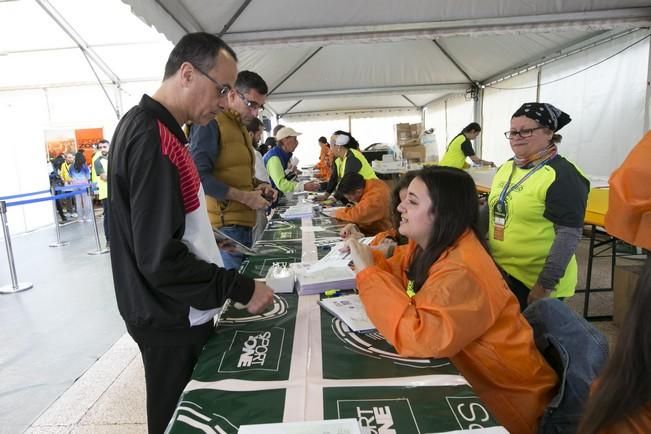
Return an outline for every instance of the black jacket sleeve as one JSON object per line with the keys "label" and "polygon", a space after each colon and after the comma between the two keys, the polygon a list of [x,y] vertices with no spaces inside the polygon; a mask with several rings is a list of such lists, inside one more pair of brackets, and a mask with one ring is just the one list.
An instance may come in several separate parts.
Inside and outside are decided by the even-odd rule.
{"label": "black jacket sleeve", "polygon": [[132,154],[128,160],[129,204],[131,212],[131,226],[133,241],[133,253],[138,269],[151,288],[163,297],[172,299],[199,309],[208,309],[218,307],[228,298],[247,304],[253,294],[254,286],[253,281],[240,275],[234,270],[225,270],[212,263],[200,259],[191,252],[182,240],[185,230],[185,212],[179,182],[179,172],[170,159],[162,154],[157,131],[150,131],[144,139],[148,143],[132,147]]}

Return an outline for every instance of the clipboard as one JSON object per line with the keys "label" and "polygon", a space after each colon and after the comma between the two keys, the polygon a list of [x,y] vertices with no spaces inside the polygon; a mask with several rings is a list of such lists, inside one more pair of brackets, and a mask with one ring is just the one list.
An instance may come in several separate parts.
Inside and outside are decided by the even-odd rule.
{"label": "clipboard", "polygon": [[213,227],[213,231],[216,241],[227,241],[235,247],[237,252],[249,256],[254,256],[260,254],[255,250],[246,246],[240,242],[232,238],[228,235],[223,232],[218,228]]}

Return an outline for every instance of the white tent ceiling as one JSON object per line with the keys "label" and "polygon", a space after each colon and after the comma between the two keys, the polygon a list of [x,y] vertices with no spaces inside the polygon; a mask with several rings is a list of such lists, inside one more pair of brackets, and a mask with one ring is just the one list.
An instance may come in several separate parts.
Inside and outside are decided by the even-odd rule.
{"label": "white tent ceiling", "polygon": [[420,107],[445,94],[463,92],[474,83],[479,85],[554,56],[632,28],[647,27],[651,24],[651,2],[647,0],[574,0],[570,1],[472,0],[350,0],[346,1],[298,0],[255,1],[251,0],[122,0],[132,6],[133,12],[175,42],[186,32],[204,31],[221,35],[238,53],[241,69],[251,69],[263,76],[272,90],[268,104],[276,113],[297,115],[319,111]]}
{"label": "white tent ceiling", "polygon": [[0,4],[0,90],[10,90],[92,84],[97,84],[98,77],[103,83],[119,85],[130,82],[160,80],[165,62],[172,45],[166,38],[155,30],[145,25],[131,13],[129,7],[118,0],[83,2],[72,0],[4,0]]}
{"label": "white tent ceiling", "polygon": [[[651,25],[651,0],[573,0],[569,1],[473,0],[351,0],[345,1],[299,0],[123,0],[80,2],[73,0],[0,0],[0,91],[35,88],[93,84],[98,81],[120,87],[131,82],[159,80],[172,43],[189,31],[205,31],[219,34],[234,47],[240,59],[240,68],[254,70],[264,77],[271,90],[268,106],[277,114],[303,115],[317,112],[388,109],[414,110],[450,93],[464,93],[472,84],[479,85],[607,37],[632,29]],[[135,15],[161,32],[163,36],[141,22]]]}

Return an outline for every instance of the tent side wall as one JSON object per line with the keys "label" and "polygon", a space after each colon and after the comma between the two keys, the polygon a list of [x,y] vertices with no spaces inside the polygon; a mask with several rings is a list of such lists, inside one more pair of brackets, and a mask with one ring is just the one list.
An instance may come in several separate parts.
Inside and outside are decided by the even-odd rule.
{"label": "tent side wall", "polygon": [[[58,131],[72,131],[79,128],[103,128],[104,137],[110,139],[118,120],[113,109],[107,100],[99,85],[89,86],[61,87],[9,91],[0,91],[0,117],[3,121],[2,142],[5,163],[0,174],[0,197],[49,189],[49,183],[46,147],[46,134]],[[7,214],[12,235],[37,229],[53,223],[52,205],[49,201],[10,207]],[[119,93],[113,86],[107,86],[107,91],[114,101],[118,95],[126,109],[137,103],[143,93],[155,90],[159,83],[155,82],[125,83]]]}
{"label": "tent side wall", "polygon": [[[573,121],[560,132],[564,137],[560,147],[561,154],[573,161],[589,175],[607,177],[622,161],[635,144],[639,141],[648,125],[648,106],[650,98],[647,91],[650,67],[648,30],[643,30],[544,66],[539,75],[537,69],[527,72],[484,89],[484,97],[480,102],[483,115],[482,130],[482,158],[500,163],[511,157],[511,150],[502,133],[508,129],[511,115],[523,102],[536,101],[539,89],[539,101],[551,103],[570,114]],[[426,128],[435,127],[440,151],[457,132],[450,127],[456,122],[457,129],[474,120],[472,111],[458,109],[458,105],[447,99],[428,105],[426,113]],[[469,101],[464,106],[473,107]]]}

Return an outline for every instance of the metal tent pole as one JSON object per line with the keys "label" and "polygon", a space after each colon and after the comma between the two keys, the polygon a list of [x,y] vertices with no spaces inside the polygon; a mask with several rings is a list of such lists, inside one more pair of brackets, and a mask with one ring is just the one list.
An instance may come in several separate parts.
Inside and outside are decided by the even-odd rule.
{"label": "metal tent pole", "polygon": [[7,211],[6,201],[0,201],[0,214],[5,242],[11,277],[11,285],[7,285],[0,287],[0,294],[7,294],[14,293],[30,289],[33,287],[32,283],[27,282],[19,283],[17,277],[11,242],[6,213]]}
{"label": "metal tent pole", "polygon": [[[60,229],[59,222],[57,216],[56,199],[54,199],[50,202],[52,202],[53,215],[55,228],[56,237],[57,241],[48,245],[51,247],[61,247],[69,245],[69,242],[65,242],[61,241]],[[54,186],[50,186],[50,191],[53,198],[56,194]]]}
{"label": "metal tent pole", "polygon": [[96,250],[87,252],[90,255],[97,255],[109,253],[109,249],[102,249],[97,225],[97,221],[92,203],[93,187],[88,185],[86,193],[89,197],[91,202],[91,210],[92,218],[94,233],[96,244]]}

